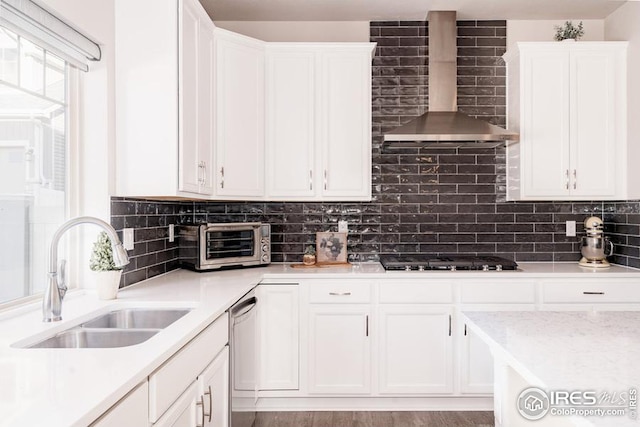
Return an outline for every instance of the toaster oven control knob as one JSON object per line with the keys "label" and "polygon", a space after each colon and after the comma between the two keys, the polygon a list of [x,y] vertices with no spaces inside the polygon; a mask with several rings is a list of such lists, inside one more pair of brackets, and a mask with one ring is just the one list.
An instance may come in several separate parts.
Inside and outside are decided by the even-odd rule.
{"label": "toaster oven control knob", "polygon": [[487,264],[483,265],[482,266],[482,271],[489,271],[489,265],[485,265]]}
{"label": "toaster oven control knob", "polygon": [[269,248],[267,244],[263,244],[262,247],[262,252],[264,253],[268,252]]}
{"label": "toaster oven control knob", "polygon": [[268,254],[263,254],[261,260],[262,258],[262,262],[269,262],[269,258]]}

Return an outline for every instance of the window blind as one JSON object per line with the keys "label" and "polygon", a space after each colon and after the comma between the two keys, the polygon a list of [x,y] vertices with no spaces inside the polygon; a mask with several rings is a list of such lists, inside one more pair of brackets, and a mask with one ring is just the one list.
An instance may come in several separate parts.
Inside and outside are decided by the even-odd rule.
{"label": "window blind", "polygon": [[88,37],[40,4],[32,0],[0,0],[0,25],[4,26],[22,36],[40,45],[44,48],[61,57],[74,66],[87,72],[89,61],[99,61],[101,57],[101,51],[99,45]]}

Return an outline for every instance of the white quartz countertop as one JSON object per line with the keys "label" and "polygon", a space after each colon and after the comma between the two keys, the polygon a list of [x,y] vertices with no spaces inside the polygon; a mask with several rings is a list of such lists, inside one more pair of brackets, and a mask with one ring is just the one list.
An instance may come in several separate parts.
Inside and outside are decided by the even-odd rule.
{"label": "white quartz countertop", "polygon": [[[615,393],[628,392],[630,388],[638,388],[640,384],[640,312],[558,312],[538,311],[534,312],[464,312],[465,321],[471,330],[490,346],[495,356],[507,362],[530,385],[548,390],[589,391]],[[576,425],[611,427],[636,426],[640,423],[625,416],[615,417],[585,417],[572,419]],[[516,395],[507,401],[515,403]]]}
{"label": "white quartz countertop", "polygon": [[[510,277],[514,278],[535,277],[640,277],[640,271],[617,266],[601,271],[580,268],[576,264],[522,263],[519,271],[487,272],[444,271],[424,272],[385,272],[378,263],[366,263],[348,267],[314,268],[294,268],[288,265],[272,265],[265,267],[202,273],[179,270],[145,281],[120,291],[116,300],[100,301],[90,290],[70,292],[62,305],[63,322],[43,323],[41,317],[41,301],[29,305],[0,313],[0,427],[43,426],[53,427],[85,426],[91,423],[155,370],[180,348],[193,338],[242,296],[261,281],[268,283],[293,282],[309,279],[326,279],[349,278],[373,279],[433,277],[467,278]],[[104,349],[26,349],[19,346],[32,344],[108,311],[120,308],[142,306],[165,307],[193,307],[192,311],[144,343],[128,347]]]}

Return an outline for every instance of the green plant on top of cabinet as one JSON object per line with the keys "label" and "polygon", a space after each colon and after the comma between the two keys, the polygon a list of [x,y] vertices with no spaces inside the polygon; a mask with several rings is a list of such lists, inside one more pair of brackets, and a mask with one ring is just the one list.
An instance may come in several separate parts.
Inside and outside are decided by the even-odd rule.
{"label": "green plant on top of cabinet", "polygon": [[[213,54],[214,24],[197,0],[140,0],[135,2],[116,0],[115,5],[116,34],[115,38],[116,148],[116,195],[128,196],[187,197],[212,194],[213,186],[213,89]],[[139,19],[144,16],[144,25]]]}
{"label": "green plant on top of cabinet", "polygon": [[269,200],[371,200],[371,61],[375,43],[272,43],[267,46],[266,87],[266,193]]}
{"label": "green plant on top of cabinet", "polygon": [[505,55],[508,65],[509,103],[509,128],[520,132],[520,142],[507,145],[507,198],[513,200],[581,200],[628,199],[631,195],[629,185],[635,175],[627,154],[626,91],[626,42],[583,42],[577,43],[527,42],[518,44],[518,52]]}

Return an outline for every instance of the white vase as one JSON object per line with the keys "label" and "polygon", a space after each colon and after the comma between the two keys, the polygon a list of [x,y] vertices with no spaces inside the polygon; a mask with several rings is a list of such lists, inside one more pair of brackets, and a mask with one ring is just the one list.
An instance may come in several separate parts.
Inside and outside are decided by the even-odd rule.
{"label": "white vase", "polygon": [[118,291],[122,270],[112,270],[110,271],[94,271],[93,274],[99,299],[104,300],[108,300],[115,299]]}

